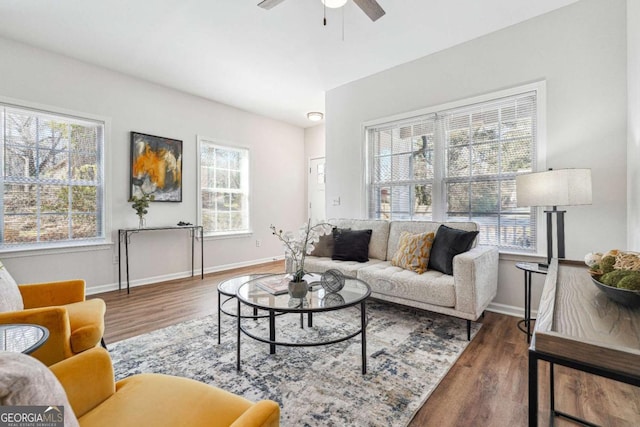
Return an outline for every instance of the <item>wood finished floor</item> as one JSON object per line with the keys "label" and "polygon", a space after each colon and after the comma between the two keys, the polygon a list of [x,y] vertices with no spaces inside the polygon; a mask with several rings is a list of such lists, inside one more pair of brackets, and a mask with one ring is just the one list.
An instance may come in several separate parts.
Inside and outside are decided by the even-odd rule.
{"label": "wood finished floor", "polygon": [[[526,338],[516,327],[517,319],[509,316],[487,312],[481,330],[414,418],[409,426],[468,427],[485,426],[514,427],[527,425],[527,407],[528,383]],[[111,343],[184,321],[216,313],[217,309],[217,297],[216,286],[221,280],[238,275],[259,272],[283,272],[282,261],[206,275],[204,280],[190,278],[133,288],[128,296],[124,290],[94,295],[104,299],[107,305],[105,341]],[[640,426],[640,389],[561,367],[556,367],[556,408],[603,426]],[[540,425],[547,425],[548,415],[547,363],[540,362]],[[575,424],[562,420],[556,420],[556,426],[574,426]],[[321,351],[321,348],[310,348],[309,351]]]}

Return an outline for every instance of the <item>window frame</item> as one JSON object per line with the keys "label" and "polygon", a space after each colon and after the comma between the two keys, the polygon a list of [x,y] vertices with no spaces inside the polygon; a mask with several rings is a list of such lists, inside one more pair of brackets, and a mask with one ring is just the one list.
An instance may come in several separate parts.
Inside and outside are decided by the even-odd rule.
{"label": "window frame", "polygon": [[[546,128],[546,80],[535,82],[510,88],[420,109],[364,122],[361,127],[361,139],[364,145],[363,154],[363,164],[362,191],[364,195],[361,207],[361,212],[365,217],[369,217],[370,213],[371,194],[369,185],[371,181],[370,148],[368,128],[397,122],[408,121],[421,117],[489,102],[504,98],[516,96],[528,92],[536,92],[536,102],[537,138],[532,161],[533,172],[546,170],[547,133]],[[434,178],[433,184],[432,213],[433,221],[442,222],[446,221],[446,211],[445,174],[443,169],[440,174]],[[543,216],[543,210],[533,207],[536,224],[536,245],[531,250],[499,247],[500,253],[506,253],[536,255],[541,255],[545,241],[546,225]],[[443,147],[435,150],[438,154],[436,160],[438,168],[444,169],[444,159],[445,151]]]}
{"label": "window frame", "polygon": [[252,190],[251,171],[252,160],[251,151],[249,147],[215,138],[198,135],[197,140],[196,166],[197,172],[197,209],[196,216],[197,224],[203,226],[202,199],[203,192],[201,184],[202,174],[201,152],[203,143],[207,143],[217,147],[226,148],[234,150],[246,150],[247,154],[247,175],[246,179],[247,183],[247,194],[246,198],[248,206],[247,209],[247,229],[238,231],[212,232],[208,232],[203,229],[205,239],[225,239],[251,236],[253,234],[252,225],[252,207],[251,196]]}
{"label": "window frame", "polygon": [[64,253],[82,252],[110,248],[113,243],[111,234],[112,224],[112,215],[111,208],[112,204],[111,193],[109,189],[111,180],[111,164],[109,147],[111,139],[111,119],[108,117],[46,104],[31,102],[8,97],[0,96],[0,107],[27,111],[31,111],[42,116],[52,116],[73,121],[96,122],[102,125],[103,131],[101,152],[102,160],[101,176],[102,184],[100,191],[102,195],[102,216],[101,237],[72,240],[39,242],[35,243],[23,243],[6,246],[0,241],[0,253],[5,258],[20,257],[24,252],[33,255],[46,254],[51,252]]}

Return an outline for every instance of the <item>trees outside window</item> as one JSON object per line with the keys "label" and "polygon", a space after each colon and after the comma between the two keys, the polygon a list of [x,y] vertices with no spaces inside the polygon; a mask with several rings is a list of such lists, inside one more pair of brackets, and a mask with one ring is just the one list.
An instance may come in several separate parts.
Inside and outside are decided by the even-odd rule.
{"label": "trees outside window", "polygon": [[199,211],[200,219],[205,235],[219,235],[249,232],[249,151],[244,148],[221,145],[215,141],[199,137],[200,204]]}
{"label": "trees outside window", "polygon": [[21,246],[48,246],[95,240],[104,241],[103,160],[104,126],[103,122],[60,115],[55,113],[17,108],[0,104],[0,142],[2,146],[2,178],[1,243],[3,248],[15,248]]}
{"label": "trees outside window", "polygon": [[398,220],[473,221],[478,223],[481,231],[478,243],[495,245],[503,249],[534,251],[536,242],[536,218],[534,209],[516,207],[515,175],[535,171],[537,139],[537,90],[442,110],[400,120],[366,127],[369,217]]}

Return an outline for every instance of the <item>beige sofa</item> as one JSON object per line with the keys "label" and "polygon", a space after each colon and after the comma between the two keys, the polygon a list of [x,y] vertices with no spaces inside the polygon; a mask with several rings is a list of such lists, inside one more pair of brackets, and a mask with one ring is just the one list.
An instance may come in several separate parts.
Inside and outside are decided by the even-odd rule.
{"label": "beige sofa", "polygon": [[477,224],[472,222],[461,222],[443,223],[427,221],[398,221],[337,219],[328,221],[336,227],[357,230],[371,229],[372,233],[369,248],[369,261],[363,263],[352,261],[337,261],[327,257],[306,256],[305,270],[311,272],[323,272],[329,269],[336,269],[347,275],[356,277],[369,284],[374,298],[466,319],[469,339],[471,320],[477,320],[496,295],[498,270],[498,251],[496,247],[474,245],[472,249],[453,258],[453,275],[447,275],[435,270],[429,270],[422,274],[392,266],[390,261],[396,251],[401,232],[406,231],[412,233],[437,232],[438,227],[443,224],[453,228],[469,231],[477,231]]}

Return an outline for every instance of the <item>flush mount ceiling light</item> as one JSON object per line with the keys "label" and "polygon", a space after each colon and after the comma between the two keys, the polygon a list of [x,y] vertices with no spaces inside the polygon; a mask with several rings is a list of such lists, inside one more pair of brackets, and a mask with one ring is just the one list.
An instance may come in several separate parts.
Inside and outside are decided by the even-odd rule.
{"label": "flush mount ceiling light", "polygon": [[321,0],[324,5],[329,8],[338,8],[342,7],[346,4],[347,0]]}
{"label": "flush mount ceiling light", "polygon": [[310,120],[315,122],[318,121],[322,120],[324,115],[320,112],[310,112],[308,113],[307,114],[307,118]]}

